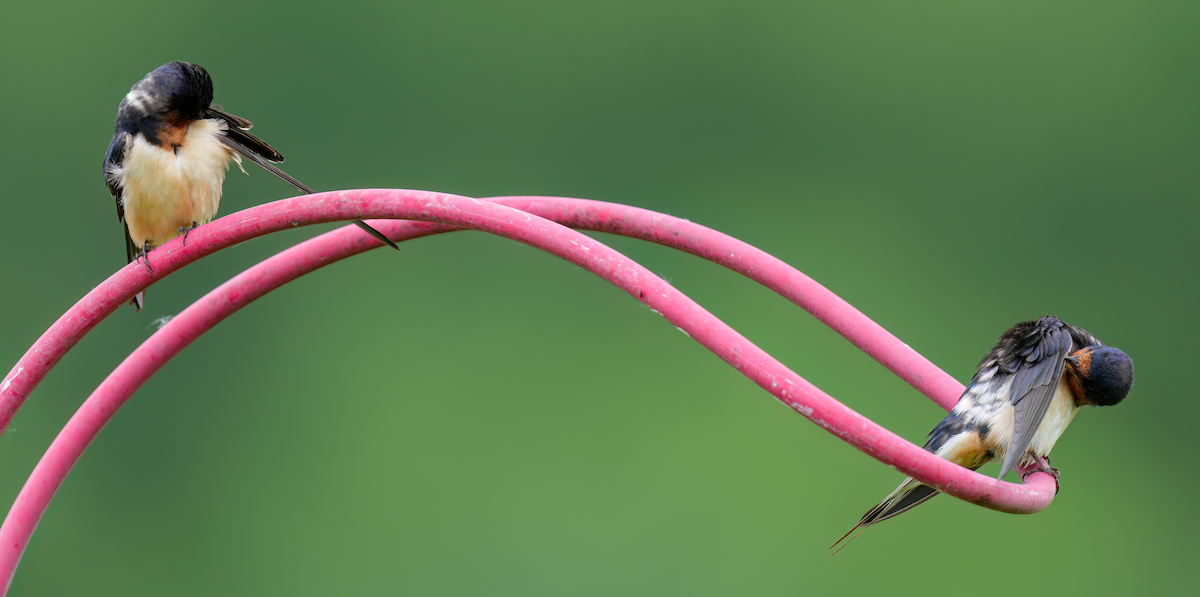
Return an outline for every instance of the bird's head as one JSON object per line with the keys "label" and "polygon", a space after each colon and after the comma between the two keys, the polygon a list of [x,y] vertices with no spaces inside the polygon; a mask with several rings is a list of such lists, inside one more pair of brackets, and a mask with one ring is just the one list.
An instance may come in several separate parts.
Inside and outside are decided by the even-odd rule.
{"label": "bird's head", "polygon": [[1134,366],[1129,356],[1119,349],[1111,347],[1088,347],[1075,352],[1066,358],[1069,377],[1068,381],[1080,402],[1100,406],[1116,405],[1127,396],[1133,384],[1134,376]]}

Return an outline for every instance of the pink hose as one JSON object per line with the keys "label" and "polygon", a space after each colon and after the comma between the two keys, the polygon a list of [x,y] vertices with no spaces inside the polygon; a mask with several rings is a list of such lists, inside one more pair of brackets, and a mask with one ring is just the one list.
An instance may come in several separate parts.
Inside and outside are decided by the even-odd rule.
{"label": "pink hose", "polygon": [[[211,252],[275,230],[322,222],[368,218],[391,218],[370,223],[396,241],[467,227],[503,236],[557,255],[613,283],[655,311],[797,412],[873,457],[954,496],[998,510],[1023,514],[1044,509],[1053,499],[1056,484],[1048,474],[1034,474],[1021,485],[1002,482],[956,466],[883,429],[809,384],[655,275],[597,241],[560,224],[642,238],[684,250],[726,266],[768,286],[809,311],[946,409],[956,401],[963,387],[852,307],[801,273],[749,245],[685,220],[631,207],[577,199],[520,197],[479,200],[431,192],[390,190],[357,190],[315,194],[274,202],[221,218],[190,233],[186,247],[177,239],[152,251],[153,279],[143,264],[128,265],[84,297],[41,337],[0,384],[0,429],[6,425],[39,381],[83,335],[149,283]],[[141,384],[193,340],[232,313],[266,293],[310,271],[381,244],[349,226],[301,243],[252,267],[196,301],[148,339],[107,377],[65,426],[30,476],[0,529],[0,586],[7,588],[27,542],[57,488],[92,439]]]}

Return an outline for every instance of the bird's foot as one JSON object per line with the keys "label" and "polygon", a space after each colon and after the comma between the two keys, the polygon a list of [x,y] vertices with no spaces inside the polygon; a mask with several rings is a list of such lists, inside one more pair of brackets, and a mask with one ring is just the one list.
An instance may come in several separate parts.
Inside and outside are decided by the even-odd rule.
{"label": "bird's foot", "polygon": [[1034,462],[1029,464],[1018,467],[1020,476],[1022,480],[1034,473],[1040,472],[1048,474],[1052,476],[1056,485],[1056,495],[1060,488],[1060,470],[1050,466],[1049,457],[1045,457],[1034,455]]}
{"label": "bird's foot", "polygon": [[149,257],[149,252],[154,248],[147,239],[144,245],[141,252],[135,257],[135,261],[143,260],[147,269],[153,274],[153,269],[150,264]]}
{"label": "bird's foot", "polygon": [[199,224],[193,220],[191,227],[179,227],[176,234],[180,234],[183,236],[182,245],[186,247],[186,242],[188,234],[192,231],[199,227]]}

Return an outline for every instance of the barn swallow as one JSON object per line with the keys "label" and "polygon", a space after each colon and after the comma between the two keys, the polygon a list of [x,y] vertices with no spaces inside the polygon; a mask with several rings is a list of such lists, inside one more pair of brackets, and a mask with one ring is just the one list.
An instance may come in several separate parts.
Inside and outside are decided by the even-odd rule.
{"label": "barn swallow", "polygon": [[[104,174],[109,189],[115,200],[119,220],[125,224],[127,257],[130,263],[141,255],[149,268],[149,250],[165,242],[187,232],[210,221],[218,209],[224,179],[231,159],[241,170],[243,156],[307,195],[315,192],[272,164],[285,161],[279,152],[249,132],[252,122],[224,111],[220,105],[213,104],[213,85],[209,74],[198,64],[174,61],[155,69],[134,85],[118,106],[114,135],[104,158]],[[395,243],[359,219],[352,222],[384,244],[399,250]],[[140,311],[145,299],[141,292],[130,302]]]}
{"label": "barn swallow", "polygon": [[[1035,321],[1021,322],[1003,334],[979,364],[975,374],[949,415],[934,428],[924,449],[973,471],[994,458],[1003,462],[998,479],[1016,467],[1024,476],[1033,472],[1046,472],[1058,479],[1058,470],[1049,467],[1048,455],[1055,444],[1082,405],[1113,406],[1125,398],[1133,385],[1134,363],[1123,351],[1105,345],[1085,330],[1048,315]],[[909,478],[862,517],[859,522],[830,548],[836,553],[866,527],[899,515],[937,495],[940,491]]]}

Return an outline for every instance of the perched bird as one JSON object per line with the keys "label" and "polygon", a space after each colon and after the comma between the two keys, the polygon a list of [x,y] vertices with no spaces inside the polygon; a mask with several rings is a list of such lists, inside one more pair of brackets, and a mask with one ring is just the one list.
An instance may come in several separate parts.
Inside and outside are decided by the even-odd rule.
{"label": "perched bird", "polygon": [[[157,68],[136,84],[119,104],[114,135],[104,159],[104,173],[109,190],[116,201],[118,219],[125,224],[127,256],[130,262],[143,255],[149,268],[149,250],[184,233],[212,220],[219,206],[224,178],[231,160],[240,165],[244,156],[307,195],[314,191],[271,164],[284,161],[282,154],[249,132],[252,122],[224,111],[220,105],[212,104],[213,86],[209,74],[198,64],[176,61]],[[353,222],[385,245],[400,250],[392,241],[359,219]],[[140,310],[145,300],[141,292],[130,302]]]}
{"label": "perched bird", "polygon": [[[1107,346],[1086,331],[1048,315],[1035,321],[1021,322],[1003,334],[979,364],[975,374],[950,414],[934,428],[924,449],[973,471],[993,459],[1002,460],[1000,479],[1013,469],[1048,472],[1058,479],[1058,471],[1049,467],[1048,454],[1082,405],[1108,406],[1116,404],[1128,395],[1134,380],[1133,362],[1123,351]],[[830,548],[837,552],[868,526],[899,515],[935,496],[940,492],[910,477],[862,517],[859,522]]]}

